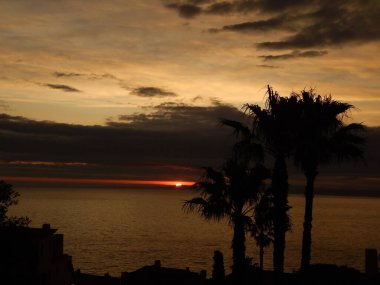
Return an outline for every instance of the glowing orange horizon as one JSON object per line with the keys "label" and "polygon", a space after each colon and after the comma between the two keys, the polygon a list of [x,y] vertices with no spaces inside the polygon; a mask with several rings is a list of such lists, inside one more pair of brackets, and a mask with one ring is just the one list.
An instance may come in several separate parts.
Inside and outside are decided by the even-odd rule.
{"label": "glowing orange horizon", "polygon": [[0,177],[4,180],[15,181],[40,182],[73,182],[83,184],[89,184],[93,183],[98,184],[108,184],[131,185],[149,185],[172,186],[177,186],[180,184],[183,186],[191,186],[196,182],[178,180],[174,181],[162,180],[139,180],[117,179],[103,179],[81,178],[70,178],[36,177],[26,177],[8,176]]}

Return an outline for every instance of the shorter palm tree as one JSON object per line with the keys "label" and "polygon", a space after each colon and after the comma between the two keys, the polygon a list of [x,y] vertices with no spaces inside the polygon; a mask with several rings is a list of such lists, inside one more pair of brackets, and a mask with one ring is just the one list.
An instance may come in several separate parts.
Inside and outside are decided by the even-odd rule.
{"label": "shorter palm tree", "polygon": [[259,247],[260,263],[260,269],[261,273],[263,272],[264,254],[264,249],[269,246],[273,241],[273,220],[274,216],[273,209],[274,209],[273,202],[273,197],[270,191],[264,189],[259,195],[259,197],[254,209],[252,221],[252,225],[250,227],[250,231],[252,236],[255,240],[258,247]]}
{"label": "shorter palm tree", "polygon": [[263,146],[266,152],[273,157],[274,161],[271,180],[271,192],[273,195],[274,214],[273,225],[273,232],[274,236],[273,245],[273,266],[276,284],[283,284],[283,279],[286,239],[286,233],[289,229],[289,212],[288,191],[289,193],[287,162],[287,158],[293,153],[298,129],[300,108],[299,108],[297,96],[282,97],[268,85],[266,107],[262,108],[258,105],[246,104],[245,107],[248,114],[252,121],[252,131],[255,135],[256,140]]}
{"label": "shorter palm tree", "polygon": [[246,163],[235,159],[228,160],[219,172],[210,167],[206,168],[203,179],[195,185],[197,190],[200,191],[200,196],[184,202],[184,208],[190,212],[197,212],[207,220],[220,220],[226,218],[229,222],[233,229],[233,237],[231,246],[233,251],[233,273],[238,283],[242,280],[246,266],[245,243],[245,232],[251,222],[251,216],[250,214],[253,210],[262,182],[269,177],[269,171],[261,165],[249,168]]}

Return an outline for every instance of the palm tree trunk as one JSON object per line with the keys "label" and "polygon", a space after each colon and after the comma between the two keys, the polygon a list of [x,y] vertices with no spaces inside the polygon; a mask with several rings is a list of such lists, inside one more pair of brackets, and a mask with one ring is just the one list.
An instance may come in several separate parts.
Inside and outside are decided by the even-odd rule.
{"label": "palm tree trunk", "polygon": [[314,182],[316,177],[318,173],[314,168],[313,170],[305,172],[306,179],[307,181],[305,189],[305,210],[304,215],[303,232],[302,247],[301,270],[305,270],[309,267],[311,258],[311,247],[312,241],[311,237],[312,225],[313,200],[314,196]]}
{"label": "palm tree trunk", "polygon": [[245,231],[244,222],[241,217],[237,217],[233,219],[234,226],[234,230],[232,243],[233,257],[233,266],[232,273],[237,284],[242,284],[245,268]]}
{"label": "palm tree trunk", "polygon": [[272,189],[274,208],[274,240],[273,244],[274,248],[273,255],[273,264],[275,276],[275,284],[278,285],[283,283],[284,262],[285,240],[285,235],[287,230],[289,226],[288,215],[289,206],[288,205],[288,179],[286,163],[284,155],[278,155],[276,158],[274,167],[273,171],[272,182]]}

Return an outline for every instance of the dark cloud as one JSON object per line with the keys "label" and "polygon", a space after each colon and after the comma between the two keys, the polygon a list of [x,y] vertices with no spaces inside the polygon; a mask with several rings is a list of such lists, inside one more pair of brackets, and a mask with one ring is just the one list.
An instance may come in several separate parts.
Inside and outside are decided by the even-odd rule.
{"label": "dark cloud", "polygon": [[[187,174],[183,167],[199,168],[206,165],[219,165],[228,154],[234,139],[231,131],[219,125],[217,120],[222,117],[242,120],[243,115],[240,111],[231,106],[215,102],[213,106],[203,107],[171,103],[166,103],[153,107],[149,113],[120,116],[120,120],[108,122],[106,126],[90,126],[63,124],[52,122],[30,120],[24,117],[11,116],[6,114],[0,115],[0,150],[1,160],[6,162],[17,161],[31,161],[54,162],[56,166],[24,164],[13,164],[1,175],[22,175],[26,176],[41,175],[45,176],[50,171],[49,176],[58,175],[112,177],[131,175],[130,179],[145,178],[151,179],[158,173],[165,175],[172,175],[172,180],[174,174],[166,169],[165,171],[153,165],[178,165],[177,173]],[[76,162],[75,171],[69,171],[71,162]],[[85,163],[82,168],[79,163]],[[50,172],[57,170],[56,174]],[[193,170],[192,175],[196,175]]]}
{"label": "dark cloud", "polygon": [[172,4],[167,4],[166,7],[177,10],[180,16],[184,18],[192,18],[196,16],[201,13],[201,9],[199,6],[192,4],[182,4],[170,3]]}
{"label": "dark cloud", "polygon": [[90,74],[85,74],[88,78],[89,79],[95,80],[110,79],[121,82],[125,80],[119,78],[112,74],[108,73],[101,74],[89,73]]}
{"label": "dark cloud", "polygon": [[[230,129],[219,126],[218,119],[222,117],[238,120],[244,120],[244,114],[234,107],[214,101],[213,105],[202,107],[169,102],[154,106],[149,113],[120,116],[120,120],[108,122],[107,126],[90,126],[63,124],[52,122],[31,120],[23,117],[0,114],[0,151],[3,176],[47,176],[51,177],[137,179],[197,179],[200,172],[198,167],[210,165],[219,166],[230,153],[234,138]],[[326,183],[319,183],[318,187],[346,187],[349,183],[356,192],[368,193],[368,188],[378,190],[380,150],[380,128],[369,128],[367,134],[367,147],[366,152],[367,166],[346,164],[339,166],[321,166],[318,182],[325,179]],[[293,168],[289,160],[290,178],[294,178],[297,172],[300,178],[300,188],[304,185],[303,175]],[[346,184],[337,183],[331,186],[331,182],[337,177]]]}
{"label": "dark cloud", "polygon": [[207,4],[215,2],[217,0],[189,0],[188,3],[196,5]]}
{"label": "dark cloud", "polygon": [[272,69],[278,68],[280,67],[272,65],[260,64],[262,65],[257,65],[258,67]]}
{"label": "dark cloud", "polygon": [[52,74],[56,77],[77,77],[82,76],[85,74],[75,73],[71,73],[59,72],[55,72]]}
{"label": "dark cloud", "polygon": [[275,29],[282,30],[294,30],[296,22],[294,17],[289,17],[286,15],[279,15],[281,16],[270,18],[270,19],[251,22],[247,22],[231,25],[224,26],[222,30],[226,30],[238,32],[247,32],[262,31],[266,31]]}
{"label": "dark cloud", "polygon": [[[112,80],[116,82],[120,87],[129,91],[131,89],[126,81],[112,74],[108,73],[103,73],[98,74],[94,73],[89,73],[67,72],[60,72],[58,71],[53,73],[53,76],[60,78],[78,78],[78,77],[90,80]],[[54,89],[60,89],[67,92],[81,92],[81,91],[75,88],[71,87],[67,85],[55,84],[39,84],[42,85],[47,86]]]}
{"label": "dark cloud", "polygon": [[219,0],[209,1],[179,0],[175,0],[171,1],[163,1],[167,7],[177,10],[180,14],[180,16],[184,16],[180,12],[182,6],[195,6],[198,12],[192,16],[195,16],[203,12],[209,14],[223,15],[233,13],[264,12],[268,12],[268,13],[288,11],[301,7],[314,5],[314,3],[319,1],[313,0],[309,1],[305,0],[285,0],[281,1],[275,0],[239,0],[231,1]]}
{"label": "dark cloud", "polygon": [[180,104],[172,102],[168,102],[160,104],[154,107],[152,113],[142,113],[130,115],[124,115],[119,117],[120,122],[108,123],[111,125],[123,125],[126,121],[132,128],[156,129],[160,129],[174,131],[178,130],[192,132],[195,128],[199,131],[210,131],[211,128],[217,127],[219,118],[232,118],[242,120],[244,117],[242,113],[232,106],[224,104],[214,99],[212,101],[213,105],[208,107],[194,106],[184,104]]}
{"label": "dark cloud", "polygon": [[[263,42],[257,44],[257,48],[278,50],[285,49],[304,49],[326,47],[337,47],[349,44],[357,44],[376,41],[380,41],[380,1],[376,0],[368,0],[364,1],[356,0],[339,0],[335,1],[323,0],[288,0],[284,1],[272,0],[236,0],[234,1],[215,1],[211,3],[202,3],[197,6],[197,13],[192,14],[192,18],[200,13],[209,14],[223,15],[231,13],[242,13],[247,14],[252,13],[255,17],[266,18],[263,20],[258,20],[249,22],[227,25],[220,29],[213,28],[209,31],[214,32],[222,30],[227,31],[241,32],[292,31],[293,35],[271,41]],[[191,2],[187,1],[172,1],[173,8],[179,10],[179,4],[184,5]]]}
{"label": "dark cloud", "polygon": [[325,51],[321,51],[312,50],[308,51],[303,51],[305,52],[299,51],[294,51],[291,53],[276,55],[265,55],[259,56],[257,57],[262,58],[265,60],[263,61],[283,60],[293,59],[298,58],[306,58],[317,57],[325,55],[329,52]]}
{"label": "dark cloud", "polygon": [[351,43],[361,43],[380,40],[380,1],[367,1],[359,3],[358,1],[352,0],[350,1],[338,1],[326,4],[313,13],[308,14],[308,18],[312,20],[312,24],[301,27],[298,32],[291,36],[279,41],[263,42],[258,44],[258,48],[273,49],[284,49],[301,48],[320,47],[339,46]]}
{"label": "dark cloud", "polygon": [[44,84],[44,86],[46,86],[52,89],[57,89],[67,92],[81,92],[81,91],[73,87],[67,85],[61,84]]}
{"label": "dark cloud", "polygon": [[217,14],[222,15],[231,13],[234,9],[234,4],[230,2],[224,1],[220,2],[214,3],[213,4],[208,7],[207,6],[206,12],[212,14]]}
{"label": "dark cloud", "polygon": [[176,93],[159,88],[155,87],[139,87],[132,90],[132,94],[142,97],[176,97],[177,95]]}
{"label": "dark cloud", "polygon": [[272,12],[295,11],[300,8],[311,8],[317,4],[328,1],[329,0],[284,0],[280,1],[276,0],[240,0],[235,2],[240,9],[240,10],[245,11],[250,11],[255,10],[253,11]]}
{"label": "dark cloud", "polygon": [[59,78],[80,77],[85,77],[88,79],[95,80],[108,79],[112,79],[118,81],[124,81],[112,74],[108,73],[99,74],[93,73],[86,73],[66,72],[58,72],[58,71],[53,73],[54,76]]}

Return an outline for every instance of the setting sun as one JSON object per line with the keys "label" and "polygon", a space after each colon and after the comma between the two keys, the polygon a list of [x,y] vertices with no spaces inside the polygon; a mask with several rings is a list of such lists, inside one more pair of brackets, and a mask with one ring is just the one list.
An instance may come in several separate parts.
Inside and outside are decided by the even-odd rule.
{"label": "setting sun", "polygon": [[178,187],[187,186],[191,186],[195,183],[192,181],[185,181],[177,182],[179,181],[161,180],[139,180],[117,179],[104,179],[82,178],[73,178],[51,177],[28,177],[8,176],[4,176],[3,179],[14,182],[15,181],[40,182],[51,182],[68,183],[91,184],[104,184],[127,185],[146,185],[169,186],[173,186]]}

